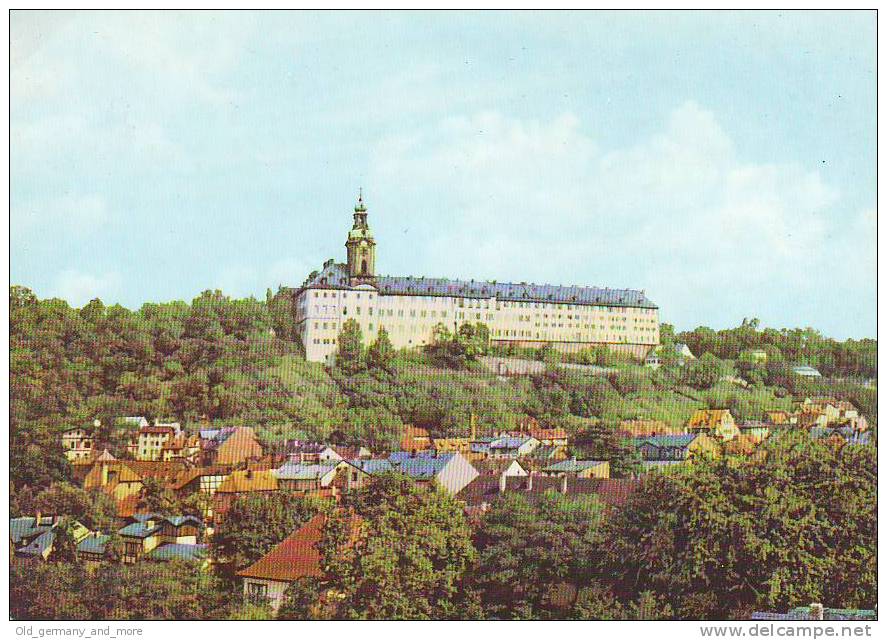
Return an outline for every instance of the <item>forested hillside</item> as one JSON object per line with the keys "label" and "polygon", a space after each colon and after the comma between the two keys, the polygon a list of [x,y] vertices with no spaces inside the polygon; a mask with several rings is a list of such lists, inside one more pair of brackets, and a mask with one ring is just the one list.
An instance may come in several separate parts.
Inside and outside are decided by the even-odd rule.
{"label": "forested hillside", "polygon": [[[113,418],[130,415],[176,419],[191,427],[202,423],[251,425],[269,442],[285,437],[315,438],[387,449],[396,446],[404,423],[426,427],[435,435],[467,435],[470,414],[476,415],[479,431],[512,427],[529,416],[579,435],[604,430],[627,418],[646,417],[682,425],[696,407],[727,405],[738,419],[757,419],[765,409],[789,408],[793,398],[819,393],[837,394],[856,404],[874,424],[876,420],[876,392],[854,379],[876,375],[875,340],[838,343],[811,331],[758,331],[755,323],[716,333],[706,327],[678,335],[663,324],[663,342],[685,341],[701,357],[682,368],[668,361],[659,372],[617,361],[612,372],[598,376],[556,367],[559,356],[549,350],[533,355],[551,364],[544,375],[500,379],[473,361],[483,350],[483,332],[441,338],[438,345],[424,353],[365,354],[359,343],[340,366],[331,369],[305,361],[291,321],[290,298],[284,290],[263,300],[228,298],[218,291],[206,291],[190,303],[146,304],[135,312],[95,300],[79,310],[58,299],[39,300],[26,288],[14,286],[10,291],[11,442],[16,481],[36,485],[63,471],[56,437],[64,426],[102,421],[99,438],[114,449],[124,446],[128,433],[115,431]],[[788,362],[813,362],[842,380],[809,381],[792,375]],[[765,348],[771,356],[766,364],[748,365],[742,356],[750,348]],[[580,361],[606,358],[606,353],[579,354]],[[751,383],[743,387],[728,380],[741,375]]]}

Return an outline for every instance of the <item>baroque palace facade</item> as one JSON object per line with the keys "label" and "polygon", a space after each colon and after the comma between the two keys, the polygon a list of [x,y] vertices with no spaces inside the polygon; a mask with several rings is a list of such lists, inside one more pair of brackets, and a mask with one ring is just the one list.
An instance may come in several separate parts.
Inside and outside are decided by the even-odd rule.
{"label": "baroque palace facade", "polygon": [[308,361],[332,362],[337,349],[337,338],[344,322],[353,318],[360,324],[366,345],[373,341],[381,327],[385,327],[395,348],[416,347],[430,343],[435,325],[442,323],[453,332],[463,323],[483,323],[488,326],[492,343],[538,348],[548,343],[562,351],[572,352],[601,345],[642,358],[659,343],[658,307],[637,290],[453,280],[435,278],[378,276],[375,271],[375,242],[367,220],[367,210],[361,194],[354,209],[354,223],[346,241],[347,263],[327,260],[320,271],[312,273],[300,288],[293,291],[296,320]]}

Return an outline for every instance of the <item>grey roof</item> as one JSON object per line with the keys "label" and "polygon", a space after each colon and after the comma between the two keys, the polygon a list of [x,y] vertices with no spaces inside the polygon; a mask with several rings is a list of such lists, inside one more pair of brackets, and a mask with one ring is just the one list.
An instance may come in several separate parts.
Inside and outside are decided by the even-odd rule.
{"label": "grey roof", "polygon": [[392,461],[385,459],[354,459],[347,462],[355,467],[370,475],[378,473],[383,473],[392,471],[394,468]]}
{"label": "grey roof", "polygon": [[288,462],[272,472],[280,480],[314,480],[319,479],[326,475],[337,467],[339,463],[302,464],[304,463]]}
{"label": "grey roof", "polygon": [[678,434],[674,435],[660,435],[638,438],[635,439],[637,447],[646,444],[650,444],[657,447],[671,447],[686,448],[698,437],[697,434]]}
{"label": "grey roof", "polygon": [[545,472],[569,472],[578,473],[605,463],[604,461],[594,460],[585,460],[567,459],[549,466],[544,469]]}
{"label": "grey roof", "polygon": [[192,562],[201,561],[207,558],[207,544],[201,544],[167,543],[159,546],[147,554],[146,558],[157,561],[163,561],[180,560]]}
{"label": "grey roof", "polygon": [[[515,301],[624,306],[658,308],[642,291],[627,289],[616,289],[593,287],[519,283],[503,283],[488,281],[476,281],[452,280],[444,278],[377,276],[374,285],[378,292],[387,295],[410,295],[476,298],[496,298],[500,300]],[[302,288],[321,288],[352,289],[348,282],[347,265],[340,263],[327,264],[313,279],[306,280]]]}
{"label": "grey roof", "polygon": [[13,544],[17,545],[22,541],[36,534],[47,531],[55,524],[56,520],[53,516],[40,517],[40,522],[36,524],[36,517],[27,517],[10,518],[10,538]]}
{"label": "grey roof", "polygon": [[96,534],[94,535],[89,535],[79,542],[77,546],[77,552],[89,553],[97,555],[104,555],[105,551],[105,546],[110,539],[109,535]]}
{"label": "grey roof", "polygon": [[392,460],[395,466],[395,471],[403,474],[415,479],[427,479],[437,476],[453,458],[456,454],[450,453],[433,456],[419,456],[406,458],[402,458],[398,461]]}

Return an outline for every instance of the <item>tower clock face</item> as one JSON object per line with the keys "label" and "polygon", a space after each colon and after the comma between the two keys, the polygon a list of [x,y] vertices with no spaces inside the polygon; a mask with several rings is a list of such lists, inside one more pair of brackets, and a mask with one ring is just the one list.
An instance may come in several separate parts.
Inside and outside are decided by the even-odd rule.
{"label": "tower clock face", "polygon": [[360,243],[361,247],[366,247],[367,245],[367,244],[366,240],[362,240]]}

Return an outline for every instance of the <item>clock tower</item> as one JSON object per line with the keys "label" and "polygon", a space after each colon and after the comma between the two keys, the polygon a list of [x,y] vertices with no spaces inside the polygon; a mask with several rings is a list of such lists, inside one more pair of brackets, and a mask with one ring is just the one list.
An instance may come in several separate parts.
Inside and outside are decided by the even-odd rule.
{"label": "clock tower", "polygon": [[352,285],[373,280],[375,275],[375,242],[367,221],[367,210],[363,200],[361,191],[354,209],[354,223],[346,241],[348,274]]}

